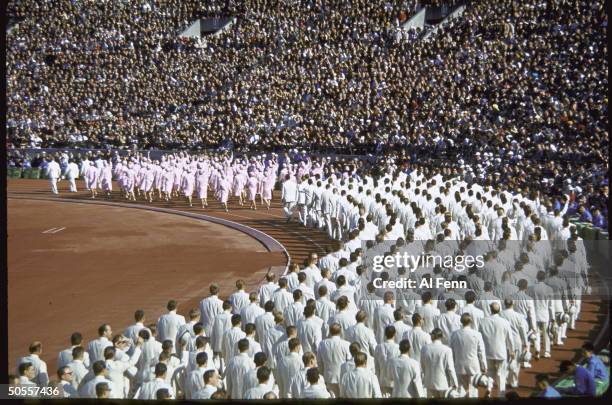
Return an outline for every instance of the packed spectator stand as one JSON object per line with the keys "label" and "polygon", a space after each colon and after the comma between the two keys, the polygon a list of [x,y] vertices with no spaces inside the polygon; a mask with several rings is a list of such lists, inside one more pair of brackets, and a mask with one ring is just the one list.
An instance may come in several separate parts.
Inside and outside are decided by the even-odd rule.
{"label": "packed spectator stand", "polygon": [[[567,215],[578,215],[580,221],[607,230],[608,171],[606,10],[603,1],[469,1],[463,2],[274,0],[226,1],[26,1],[10,1],[7,11],[18,23],[8,32],[7,67],[9,167],[14,170],[46,169],[48,162],[41,153],[22,151],[18,148],[181,150],[199,151],[221,147],[243,153],[282,152],[295,148],[328,155],[355,154],[368,155],[363,159],[339,159],[324,176],[340,173],[350,164],[350,173],[373,174],[379,161],[391,162],[397,167],[416,165],[422,170],[440,168],[482,187],[503,185],[504,190],[533,198],[537,193],[550,213],[568,204]],[[300,351],[306,344],[301,331],[270,310],[271,326],[284,340],[280,357],[262,342],[261,332],[227,314],[222,321],[237,329],[230,339],[237,347],[216,349],[196,336],[194,325],[205,318],[205,305],[192,321],[191,340],[183,342],[175,335],[154,344],[155,333],[134,334],[124,347],[124,335],[114,339],[109,325],[102,325],[99,340],[117,349],[108,355],[94,346],[88,351],[104,364],[85,371],[95,380],[108,368],[126,367],[112,382],[130,380],[123,391],[112,384],[100,387],[100,394],[119,397],[160,395],[150,390],[143,394],[131,389],[156,378],[167,380],[166,396],[185,395],[185,379],[173,381],[166,369],[202,370],[204,383],[218,384],[219,374],[206,373],[213,358],[231,398],[247,396],[243,386],[233,393],[221,357],[228,363],[235,351],[246,351],[260,370],[265,363],[273,370],[249,375],[271,389],[248,395],[267,395],[278,380],[277,396],[288,397],[294,383],[279,377],[277,361],[298,374],[311,395],[348,396],[321,366],[321,375],[305,371],[326,357],[315,347],[316,362],[308,355],[286,366],[283,354]],[[464,2],[465,12],[428,38],[402,31],[400,26],[423,6],[452,8]],[[235,16],[237,22],[227,32],[198,39],[181,38],[178,34],[196,18]],[[367,347],[352,347],[346,362],[369,369],[372,360],[377,379],[384,378],[374,349],[364,357]],[[400,338],[382,328],[375,344],[393,352],[409,350]],[[31,382],[40,374],[39,362],[25,359],[18,372]],[[262,345],[264,359],[244,350],[243,334]],[[81,387],[70,382],[77,395],[95,397],[98,386]],[[87,158],[75,151],[65,157],[79,163]],[[242,312],[232,300],[221,312]],[[326,324],[325,332],[337,337],[334,322]],[[395,394],[382,384],[375,396]],[[141,356],[148,341],[148,357],[133,360],[135,350]],[[319,376],[324,379],[328,389],[315,390]],[[394,319],[414,327],[414,319]],[[35,356],[41,345],[33,344],[29,353]],[[417,387],[409,395],[426,396]],[[478,302],[482,312],[493,310]],[[452,312],[441,300],[440,309]]]}

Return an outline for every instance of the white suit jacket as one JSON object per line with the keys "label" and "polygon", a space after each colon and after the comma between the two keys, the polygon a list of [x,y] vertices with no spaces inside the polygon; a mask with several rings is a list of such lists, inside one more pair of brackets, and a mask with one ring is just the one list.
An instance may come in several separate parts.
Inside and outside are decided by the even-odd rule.
{"label": "white suit jacket", "polygon": [[498,314],[483,318],[480,324],[480,328],[485,346],[487,359],[496,360],[506,360],[508,352],[514,351],[511,327],[509,322]]}
{"label": "white suit jacket", "polygon": [[92,364],[99,360],[104,360],[103,352],[105,348],[109,346],[113,346],[112,342],[105,337],[98,337],[96,340],[90,341],[87,348],[87,352],[89,353],[89,357]]}
{"label": "white suit jacket", "polygon": [[239,353],[237,345],[238,341],[246,337],[246,334],[238,327],[232,327],[223,334],[222,348],[222,356],[228,363],[233,357]]}
{"label": "white suit jacket", "polygon": [[424,346],[421,351],[421,364],[423,371],[423,381],[424,385],[427,389],[438,390],[445,390],[453,386],[458,386],[453,358],[452,351],[450,348],[442,344],[441,340],[437,340]]}
{"label": "white suit jacket", "polygon": [[281,325],[276,325],[275,327],[267,330],[266,331],[262,339],[260,339],[262,350],[267,356],[267,364],[270,368],[275,369],[276,365],[273,349],[276,343],[280,341],[285,336],[285,328]]}
{"label": "white suit jacket", "polygon": [[278,284],[274,282],[269,282],[261,285],[259,289],[259,302],[262,307],[264,307],[265,303],[273,298],[272,297],[272,296],[275,291],[279,288]]}
{"label": "white suit jacket", "polygon": [[471,315],[472,319],[472,325],[475,330],[479,329],[480,322],[484,317],[484,312],[478,308],[472,303],[473,304],[467,304],[461,309],[459,314],[461,315],[465,313],[467,313]]}
{"label": "white suit jacket", "polygon": [[420,327],[414,327],[409,331],[405,334],[404,339],[409,339],[411,349],[410,353],[410,357],[420,363],[421,357],[421,351],[423,347],[427,344],[431,343],[431,336],[427,333]]}
{"label": "white suit jacket", "polygon": [[481,367],[486,370],[486,354],[484,342],[481,333],[469,327],[465,327],[456,331],[451,335],[450,344],[453,353],[456,371],[457,375],[475,375],[481,373]]}
{"label": "white suit jacket", "polygon": [[416,309],[416,313],[419,313],[422,317],[424,321],[423,326],[423,330],[429,334],[434,328],[434,324],[435,320],[440,314],[440,310],[431,303],[428,304],[424,304]]}
{"label": "white suit jacket", "polygon": [[275,310],[283,312],[293,301],[293,296],[290,292],[285,289],[280,289],[280,288],[274,292],[272,298],[273,303],[274,301]]}
{"label": "white suit jacket", "polygon": [[309,399],[327,399],[331,397],[329,393],[326,388],[324,383],[319,382],[318,384],[312,385],[307,386],[302,392],[300,398]]}
{"label": "white suit jacket", "polygon": [[258,383],[256,386],[246,390],[245,394],[244,399],[263,399],[265,394],[271,391],[278,395],[279,394],[278,390],[274,386],[271,390],[269,383],[263,384]]}
{"label": "white suit jacket", "polygon": [[371,355],[374,355],[376,347],[378,343],[377,342],[373,331],[362,322],[360,322],[349,328],[346,333],[346,340],[352,343],[355,342],[359,343],[362,351],[367,353]]}
{"label": "white suit jacket", "polygon": [[450,340],[452,333],[461,328],[461,323],[460,321],[461,317],[454,312],[445,312],[438,317],[435,323],[437,327],[441,329],[444,335],[443,334],[442,340],[443,344],[448,345],[450,344]]}
{"label": "white suit jacket", "polygon": [[406,355],[401,355],[391,359],[388,363],[388,370],[387,374],[391,379],[393,388],[392,397],[397,398],[423,398],[426,396],[421,377],[421,368],[419,363],[415,360]]}
{"label": "white suit jacket", "polygon": [[391,325],[395,322],[394,315],[393,317],[394,308],[389,304],[384,304],[375,309],[373,319],[373,327],[375,334],[377,342],[381,343],[385,341],[385,335],[384,333],[386,326]]}
{"label": "white suit jacket", "polygon": [[[251,388],[256,387],[259,383],[257,377],[257,370],[261,367],[257,367],[250,370],[247,374],[245,378],[245,389],[247,390]],[[275,386],[276,382],[273,374],[271,374],[268,383],[266,384],[268,387],[270,392]]]}
{"label": "white suit jacket", "polygon": [[310,316],[312,317],[299,320],[297,326],[298,332],[298,336],[304,352],[311,352],[315,353],[322,338],[323,321],[319,318],[315,316]]}
{"label": "white suit jacket", "polygon": [[[73,359],[72,354],[72,350],[77,346],[72,346],[62,351],[58,355],[57,367],[58,369],[70,363]],[[87,369],[90,365],[89,354],[85,351],[83,354],[83,363]]]}
{"label": "white suit jacket", "polygon": [[388,365],[389,361],[399,356],[400,355],[399,346],[394,340],[387,340],[377,346],[374,353],[376,376],[378,377],[380,385],[384,387],[392,387],[392,381],[391,376],[388,372]]}
{"label": "white suit jacket", "polygon": [[88,373],[88,369],[85,366],[81,360],[73,360],[66,365],[73,371],[73,378],[72,385],[75,389],[79,387],[79,385],[83,379]]}
{"label": "white suit jacket", "polygon": [[329,300],[328,296],[324,296],[317,299],[316,304],[316,313],[318,317],[322,319],[326,323],[328,323],[330,318],[334,316],[336,309],[335,304]]}
{"label": "white suit jacket", "polygon": [[[185,378],[184,389],[185,399],[195,399],[196,394],[202,389],[204,388],[205,384],[203,380],[203,374],[207,371],[213,368],[211,367],[198,367],[194,370],[189,372]],[[209,359],[210,364],[212,363]]]}
{"label": "white suit jacket", "polygon": [[209,336],[211,335],[211,329],[215,316],[223,312],[223,306],[222,308],[223,301],[219,299],[216,295],[212,295],[200,301],[199,307],[201,315],[201,321],[204,327],[206,335]]}
{"label": "white suit jacket", "polygon": [[358,367],[343,375],[339,384],[341,398],[381,398],[382,396],[379,383],[377,377],[365,367]]}
{"label": "white suit jacket", "polygon": [[336,201],[330,188],[329,190],[324,190],[321,194],[320,200],[321,202],[321,210],[323,214],[327,214],[331,215],[335,210],[335,203]]}
{"label": "white suit jacket", "polygon": [[527,345],[528,338],[527,337],[527,333],[529,329],[525,317],[521,314],[517,312],[512,309],[507,309],[501,312],[500,316],[508,321],[510,324],[512,332],[513,346],[515,351],[520,350],[523,346]]}
{"label": "white suit jacket", "polygon": [[79,398],[97,398],[96,392],[95,388],[98,383],[102,382],[106,382],[111,391],[110,396],[112,398],[119,398],[115,387],[112,381],[101,375],[99,375],[81,385],[79,388],[78,393]]}
{"label": "white suit jacket", "polygon": [[158,361],[159,355],[162,351],[162,344],[156,340],[152,336],[150,339],[144,342],[141,348],[141,354],[139,359],[137,363],[138,372],[137,377],[137,381],[141,382],[144,376],[144,373],[151,367],[156,365]]}
{"label": "white suit jacket", "polygon": [[342,311],[338,311],[330,318],[328,322],[328,326],[330,326],[334,323],[340,324],[341,328],[341,332],[340,336],[344,339],[346,338],[346,333],[351,326],[356,325],[355,312],[348,310],[350,309],[346,309]]}
{"label": "white suit jacket", "polygon": [[255,365],[246,352],[235,355],[228,363],[226,371],[226,389],[231,399],[244,399],[245,390],[246,376],[250,370],[254,369]]}
{"label": "white suit jacket", "polygon": [[340,379],[340,368],[342,364],[350,359],[351,357],[349,349],[350,343],[342,339],[338,336],[334,336],[323,340],[319,345],[317,352],[317,362],[319,369],[323,374],[325,381],[329,384],[337,384]]}
{"label": "white suit jacket", "polygon": [[156,400],[156,394],[158,390],[163,388],[168,389],[172,399],[174,399],[174,391],[172,387],[164,380],[160,378],[155,378],[154,380],[144,383],[138,390],[135,395],[134,399],[152,400]]}
{"label": "white suit jacket", "polygon": [[256,332],[258,340],[263,346],[263,342],[266,331],[275,327],[276,326],[273,314],[270,312],[265,312],[256,317],[254,323],[256,327]]}
{"label": "white suit jacket", "polygon": [[222,353],[222,347],[224,334],[231,328],[231,317],[232,315],[230,311],[224,312],[217,314],[212,325],[210,329],[210,343],[214,352],[218,353]]}
{"label": "white suit jacket", "polygon": [[284,322],[286,326],[291,326],[289,325],[297,326],[299,320],[304,318],[303,312],[304,310],[304,306],[301,302],[297,301],[286,307],[283,313],[284,317]]}
{"label": "white suit jacket", "polygon": [[53,161],[49,163],[47,167],[47,171],[49,178],[54,179],[56,179],[60,177],[61,173],[61,169],[58,163],[54,161]]}
{"label": "white suit jacket", "polygon": [[291,398],[291,383],[301,369],[303,365],[300,354],[297,352],[291,352],[279,360],[277,364],[277,373],[279,390],[281,398]]}
{"label": "white suit jacket", "polygon": [[554,311],[552,298],[554,295],[554,290],[549,286],[542,282],[538,282],[529,289],[529,294],[534,300],[535,313],[536,321],[547,323],[550,319],[554,317]]}
{"label": "white suit jacket", "polygon": [[296,202],[298,198],[298,188],[296,183],[292,180],[287,180],[283,182],[281,190],[281,201],[288,203],[292,202]]}
{"label": "white suit jacket", "polygon": [[[291,398],[303,398],[303,394],[304,390],[310,386],[310,384],[307,379],[306,373],[311,368],[302,368],[292,379],[290,385]],[[325,381],[322,375],[320,375],[318,383],[325,387]]]}
{"label": "white suit jacket", "polygon": [[[249,303],[247,306],[243,307],[240,313],[241,317],[241,322],[243,326],[243,331],[245,326],[249,323],[255,323],[257,317],[264,314],[265,310],[258,305],[258,303]],[[273,320],[272,318],[272,323],[274,323]]]}
{"label": "white suit jacket", "polygon": [[175,341],[179,327],[185,324],[185,320],[184,316],[176,314],[176,311],[173,310],[168,313],[163,315],[158,319],[157,326],[157,340],[161,342],[169,339],[170,340]]}
{"label": "white suit jacket", "polygon": [[139,334],[140,330],[145,329],[149,331],[150,334],[150,330],[144,326],[141,322],[138,322],[126,328],[123,333],[126,337],[132,340],[132,344],[135,344],[138,337],[138,332]]}
{"label": "white suit jacket", "polygon": [[193,399],[210,399],[210,398],[218,389],[219,388],[206,384],[202,389],[193,395]]}
{"label": "white suit jacket", "polygon": [[[248,305],[249,305],[249,294],[242,290],[238,290],[240,291],[236,291],[230,295],[229,300],[232,305],[232,314],[240,314],[242,309]],[[245,324],[244,320],[242,324]]]}
{"label": "white suit jacket", "polygon": [[18,363],[19,365],[26,362],[31,362],[34,367],[36,371],[35,376],[31,381],[41,387],[47,386],[49,382],[49,378],[46,363],[35,354],[31,354],[21,358]]}

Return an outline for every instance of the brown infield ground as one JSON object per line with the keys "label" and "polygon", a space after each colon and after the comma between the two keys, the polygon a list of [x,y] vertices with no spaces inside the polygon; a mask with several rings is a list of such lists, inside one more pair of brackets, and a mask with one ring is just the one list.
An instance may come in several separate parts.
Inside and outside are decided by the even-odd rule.
{"label": "brown infield ground", "polygon": [[[209,194],[209,208],[189,207],[184,199],[165,202],[127,201],[115,190],[111,201],[104,198],[90,199],[82,181],[77,181],[78,193],[69,193],[66,180],[59,183],[60,196],[52,196],[48,180],[8,179],[8,314],[9,372],[14,372],[18,358],[26,354],[29,343],[35,339],[43,342],[43,358],[48,364],[50,377],[54,378],[57,353],[69,346],[69,335],[75,331],[81,332],[86,342],[96,337],[97,327],[103,323],[110,323],[116,334],[133,322],[132,313],[137,309],[144,309],[148,322],[155,322],[170,298],[179,301],[179,313],[184,315],[205,297],[210,283],[217,282],[221,288],[221,297],[226,297],[235,289],[234,282],[240,277],[248,283],[248,291],[256,289],[269,269],[278,274],[283,272],[289,260],[301,263],[313,250],[321,255],[329,241],[325,233],[307,229],[294,222],[286,224],[276,192],[271,210],[259,209],[255,211],[238,206],[236,199],[230,201],[230,212],[226,214]],[[563,347],[554,346],[552,358],[532,362],[533,368],[521,370],[520,386],[516,391],[522,396],[530,395],[534,386],[534,375],[542,372],[554,374],[560,361],[574,357],[579,347],[588,340],[610,341],[607,326],[609,301],[583,301],[583,309],[576,330],[570,331]],[[249,227],[251,235],[212,221],[220,219]],[[269,247],[270,238],[287,251]],[[211,218],[193,218],[182,215],[203,214]],[[263,236],[269,243],[257,240],[252,234]],[[166,210],[162,212],[151,211],[150,208]]]}

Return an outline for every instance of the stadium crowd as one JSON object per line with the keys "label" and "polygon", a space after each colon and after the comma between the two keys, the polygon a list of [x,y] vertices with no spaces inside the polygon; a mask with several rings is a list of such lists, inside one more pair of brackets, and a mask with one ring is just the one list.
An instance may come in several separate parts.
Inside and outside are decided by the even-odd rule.
{"label": "stadium crowd", "polygon": [[[447,161],[458,167],[465,164],[481,167],[492,180],[522,189],[526,186],[555,194],[568,181],[587,199],[607,200],[608,140],[607,129],[607,49],[605,44],[607,20],[603,1],[470,1],[464,14],[427,40],[398,29],[420,6],[417,2],[347,1],[137,1],[65,1],[10,1],[9,14],[24,19],[8,33],[7,71],[9,146],[123,148],[202,148],[226,145],[260,151],[298,146],[311,150],[381,153],[399,149],[413,161]],[[195,18],[237,16],[237,23],[226,33],[197,40],[177,36]],[[583,201],[589,211],[596,205],[607,219],[606,204]]]}
{"label": "stadium crowd", "polygon": [[[177,314],[177,301],[168,301],[168,313],[148,325],[143,311],[135,311],[135,324],[117,334],[105,323],[86,347],[81,333],[72,333],[69,347],[58,356],[57,380],[50,381],[40,342],[33,342],[19,364],[14,384],[61,387],[61,395],[90,398],[305,398],[452,397],[506,394],[506,385],[516,388],[521,368],[530,366],[531,356],[548,358],[580,316],[581,296],[588,287],[588,267],[581,238],[569,222],[570,214],[607,229],[608,170],[606,13],[603,1],[527,0],[469,1],[464,14],[427,39],[422,32],[405,32],[398,28],[424,4],[441,5],[451,2],[286,0],[166,1],[25,0],[9,2],[8,13],[20,21],[7,33],[7,126],[9,147],[83,147],[109,150],[100,154],[34,154],[11,151],[8,165],[43,168],[57,194],[57,180],[66,179],[75,193],[79,177],[95,199],[99,190],[113,198],[113,178],[125,199],[150,201],[185,199],[208,207],[209,190],[226,211],[235,203],[269,206],[277,182],[287,219],[326,231],[336,246],[320,258],[314,252],[303,266],[293,262],[281,278],[269,273],[265,283],[249,293],[240,279],[228,300],[219,299],[217,285],[186,318]],[[422,251],[429,253],[482,253],[486,266],[461,274],[442,266],[422,267],[409,274],[403,266],[373,273],[370,256]],[[572,394],[594,396],[596,384],[608,380],[608,373],[587,342],[583,348],[587,366],[564,363],[561,371],[572,373],[577,383]],[[234,16],[238,20],[227,32],[198,39],[181,38],[178,34],[196,18]],[[468,287],[418,287],[415,291],[377,287],[374,282],[413,278],[419,283],[442,276]],[[221,147],[249,153],[179,152],[153,160],[144,152],[120,156],[114,149],[204,149]],[[544,375],[536,380],[544,396],[558,395]],[[363,158],[340,157],[337,152],[371,153]],[[294,147],[323,154],[281,153]]]}
{"label": "stadium crowd", "polygon": [[[189,321],[177,314],[177,301],[168,301],[168,312],[146,328],[143,311],[135,312],[135,324],[116,335],[108,324],[100,325],[99,337],[84,347],[81,333],[72,334],[70,347],[60,354],[56,385],[65,396],[154,399],[160,397],[198,399],[225,396],[235,399],[288,398],[378,398],[382,397],[435,398],[487,395],[507,396],[506,386],[517,388],[521,367],[531,367],[531,358],[551,357],[554,347],[563,345],[568,328],[573,330],[580,315],[582,295],[589,290],[589,266],[584,245],[565,215],[569,207],[569,197],[553,201],[534,193],[528,196],[510,193],[501,187],[470,184],[452,168],[412,168],[403,171],[392,161],[331,162],[309,158],[299,161],[266,159],[260,154],[248,160],[223,153],[210,156],[182,154],[164,156],[160,163],[140,154],[123,158],[68,164],[66,177],[73,187],[75,175],[84,169],[85,184],[95,199],[99,186],[112,198],[112,176],[116,176],[123,198],[147,200],[186,198],[190,204],[194,191],[206,207],[209,190],[227,210],[230,195],[255,207],[258,194],[268,206],[278,170],[283,207],[289,222],[296,217],[306,226],[324,229],[335,242],[322,258],[313,252],[302,266],[292,262],[277,283],[275,274],[269,272],[263,285],[249,292],[242,280],[235,281],[237,290],[223,302],[216,285],[210,285],[210,295],[189,311]],[[582,348],[590,363],[585,367],[571,363],[562,366],[579,384],[567,393],[594,396],[597,385],[608,383],[608,370],[594,354],[589,343]],[[412,270],[398,264],[377,272],[374,256],[387,257],[405,253],[415,256],[483,257],[482,267],[423,262]],[[33,342],[28,355],[19,360],[18,377],[21,384],[44,386],[50,382],[40,342]],[[541,375],[537,380],[545,396],[561,395]],[[47,162],[53,188],[62,171],[57,161]],[[388,283],[405,279],[415,280],[416,289]]]}

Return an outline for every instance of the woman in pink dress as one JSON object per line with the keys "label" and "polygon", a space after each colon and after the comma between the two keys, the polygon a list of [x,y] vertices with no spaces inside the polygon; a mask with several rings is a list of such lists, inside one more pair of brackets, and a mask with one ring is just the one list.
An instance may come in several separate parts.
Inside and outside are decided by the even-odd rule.
{"label": "woman in pink dress", "polygon": [[270,206],[274,187],[276,180],[273,168],[268,168],[264,174],[264,180],[262,197],[266,206],[267,210],[270,210]]}
{"label": "woman in pink dress", "polygon": [[163,176],[162,187],[162,193],[166,201],[170,201],[173,186],[174,182],[174,169],[170,164],[166,169]]}
{"label": "woman in pink dress", "polygon": [[210,171],[208,167],[204,167],[200,164],[198,164],[198,169],[196,173],[195,183],[197,195],[201,202],[202,208],[208,207],[207,200],[208,183],[209,181]]}
{"label": "woman in pink dress", "polygon": [[112,189],[112,166],[110,162],[104,161],[101,174],[102,178],[101,185],[106,194],[107,198],[111,199]]}
{"label": "woman in pink dress", "polygon": [[136,197],[134,193],[134,189],[136,180],[136,175],[134,165],[131,161],[127,167],[125,171],[126,189],[126,195],[128,199],[132,201],[136,201]]}
{"label": "woman in pink dress", "polygon": [[179,197],[180,195],[181,186],[183,171],[182,167],[178,162],[175,164],[174,171],[174,175],[173,189],[172,191],[174,196]]}
{"label": "woman in pink dress", "polygon": [[162,199],[161,192],[162,185],[163,179],[163,170],[165,166],[165,164],[163,161],[162,163],[156,162],[153,167],[154,167],[154,175],[153,188],[152,193],[156,190],[158,194],[158,199]]}
{"label": "woman in pink dress", "polygon": [[211,171],[209,180],[209,184],[212,190],[216,195],[218,191],[218,184],[219,174],[217,169],[217,165],[213,162],[211,166]]}
{"label": "woman in pink dress", "polygon": [[86,175],[88,188],[90,189],[92,194],[91,198],[95,198],[97,194],[97,185],[99,178],[99,172],[94,163],[95,162],[90,162],[90,166],[88,170]]}
{"label": "woman in pink dress", "polygon": [[181,181],[181,185],[182,191],[185,196],[186,197],[190,207],[192,207],[192,197],[194,189],[195,182],[194,175],[189,167],[187,167],[184,173]]}
{"label": "woman in pink dress", "polygon": [[253,171],[247,181],[247,199],[250,203],[249,209],[256,210],[256,197],[259,180],[258,173]]}
{"label": "woman in pink dress", "polygon": [[125,163],[121,161],[117,163],[116,167],[113,168],[113,174],[117,180],[118,185],[120,190],[124,195],[125,193],[124,178],[123,174],[125,165]]}
{"label": "woman in pink dress", "polygon": [[245,185],[245,178],[243,174],[243,169],[241,165],[237,165],[234,170],[235,170],[235,174],[233,178],[232,187],[232,196],[238,197],[239,201],[239,205],[242,206],[243,204],[243,192]]}
{"label": "woman in pink dress", "polygon": [[148,172],[148,164],[145,162],[143,162],[140,167],[138,171],[137,182],[137,186],[138,194],[139,198],[143,193],[145,198],[146,200],[147,198],[147,194],[145,190],[146,189],[145,185],[147,172]]}
{"label": "woman in pink dress", "polygon": [[145,165],[147,169],[145,173],[144,185],[145,197],[149,202],[153,202],[153,198],[154,190],[153,186],[156,175],[156,165],[149,163]]}
{"label": "woman in pink dress", "polygon": [[231,184],[227,178],[223,177],[222,176],[219,180],[219,189],[218,196],[219,194],[219,199],[226,212],[229,212],[227,204],[231,188]]}

